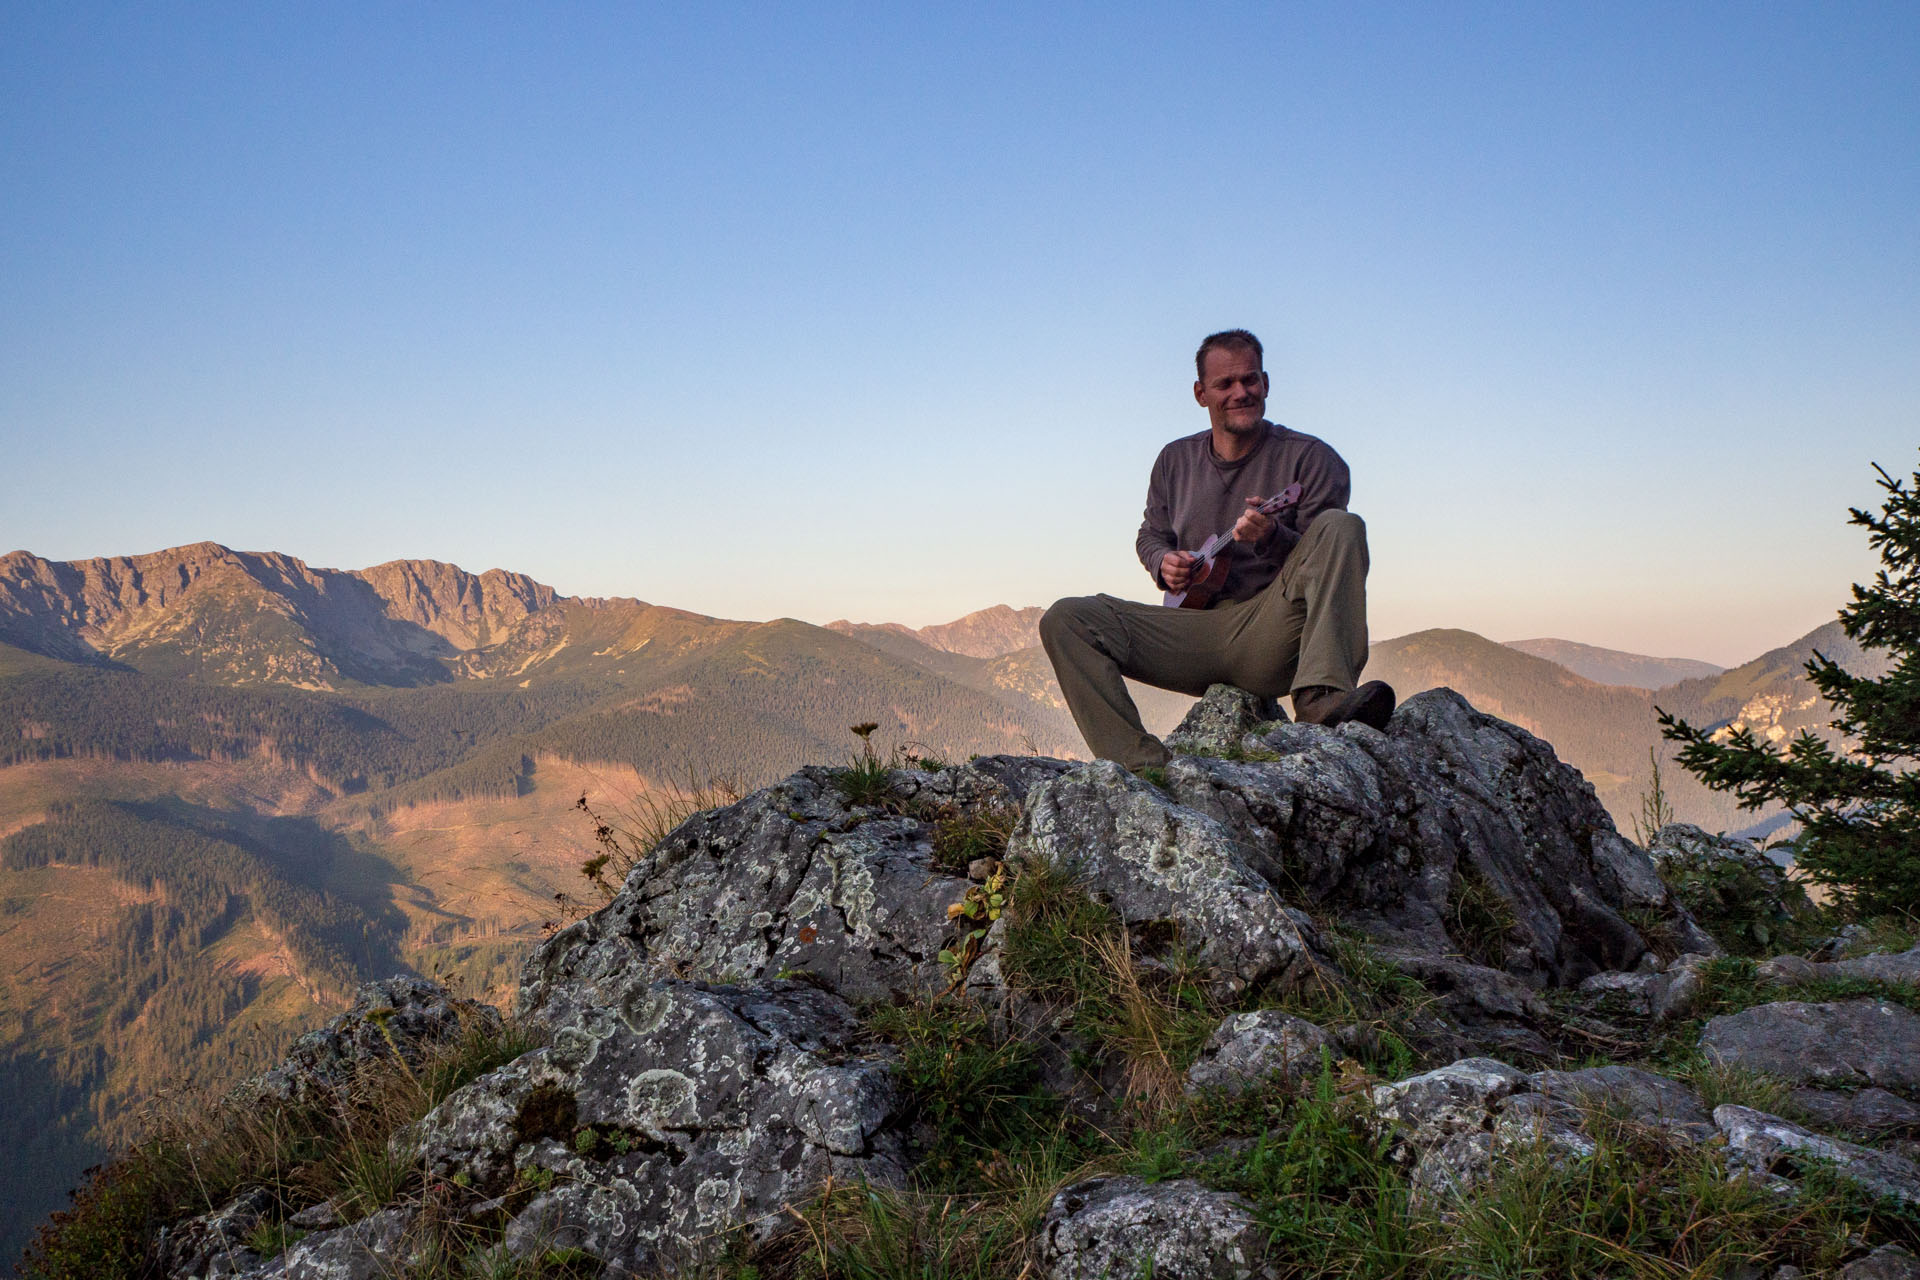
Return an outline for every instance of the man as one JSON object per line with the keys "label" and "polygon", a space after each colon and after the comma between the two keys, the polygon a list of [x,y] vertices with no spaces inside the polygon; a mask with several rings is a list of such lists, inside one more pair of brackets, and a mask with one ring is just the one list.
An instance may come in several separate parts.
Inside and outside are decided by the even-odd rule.
{"label": "man", "polygon": [[[1145,513],[1136,544],[1142,564],[1162,590],[1180,591],[1194,578],[1195,549],[1216,532],[1232,528],[1231,565],[1217,601],[1205,610],[1143,604],[1104,595],[1059,600],[1042,616],[1041,637],[1073,716],[1094,755],[1136,769],[1164,764],[1169,755],[1161,741],[1146,733],[1121,677],[1198,696],[1217,681],[1272,697],[1291,693],[1297,720],[1332,727],[1352,719],[1383,729],[1394,706],[1393,689],[1378,680],[1355,686],[1366,660],[1365,583],[1368,561],[1364,522],[1346,509],[1350,491],[1348,467],[1325,442],[1265,420],[1269,383],[1258,338],[1243,329],[1207,336],[1196,353],[1195,401],[1208,412],[1209,430],[1169,443],[1152,469]],[[1299,505],[1274,517],[1259,513],[1259,503],[1297,481],[1303,486]]]}

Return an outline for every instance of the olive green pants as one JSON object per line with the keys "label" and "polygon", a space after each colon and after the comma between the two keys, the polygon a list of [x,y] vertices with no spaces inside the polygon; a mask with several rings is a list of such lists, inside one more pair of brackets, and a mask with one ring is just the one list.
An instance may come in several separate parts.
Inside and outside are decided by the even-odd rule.
{"label": "olive green pants", "polygon": [[1319,514],[1286,560],[1277,579],[1256,596],[1203,610],[1172,608],[1101,595],[1060,599],[1041,618],[1040,635],[1074,720],[1095,757],[1115,760],[1132,769],[1163,764],[1169,755],[1161,742],[1146,732],[1122,677],[1199,697],[1213,683],[1229,683],[1256,694],[1275,697],[1315,685],[1352,691],[1368,656],[1364,584],[1369,564],[1364,521],[1350,512],[1335,510]]}

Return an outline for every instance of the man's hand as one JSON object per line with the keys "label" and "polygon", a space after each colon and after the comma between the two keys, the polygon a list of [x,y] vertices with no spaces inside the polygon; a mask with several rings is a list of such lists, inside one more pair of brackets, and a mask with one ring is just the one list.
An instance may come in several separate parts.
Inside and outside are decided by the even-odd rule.
{"label": "man's hand", "polygon": [[1177,592],[1185,589],[1189,584],[1196,558],[1188,552],[1175,551],[1165,554],[1160,565],[1160,576],[1168,591]]}
{"label": "man's hand", "polygon": [[1250,544],[1256,544],[1268,536],[1276,527],[1276,518],[1263,514],[1256,509],[1266,499],[1255,496],[1246,498],[1247,509],[1240,515],[1234,527],[1233,536],[1235,541]]}

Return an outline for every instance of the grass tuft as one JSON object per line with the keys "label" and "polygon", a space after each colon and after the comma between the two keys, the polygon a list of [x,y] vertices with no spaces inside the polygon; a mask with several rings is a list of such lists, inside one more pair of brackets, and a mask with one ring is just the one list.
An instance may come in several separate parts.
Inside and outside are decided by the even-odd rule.
{"label": "grass tuft", "polygon": [[1511,903],[1472,863],[1463,859],[1455,867],[1445,907],[1447,932],[1466,958],[1480,965],[1499,967],[1504,962],[1509,935],[1517,923],[1517,916]]}
{"label": "grass tuft", "polygon": [[592,822],[599,851],[579,868],[604,903],[614,898],[630,872],[673,831],[696,814],[735,803],[743,796],[737,780],[698,774],[690,767],[683,783],[670,784],[662,791],[642,791],[613,810],[603,812],[593,807],[584,793],[574,806]]}

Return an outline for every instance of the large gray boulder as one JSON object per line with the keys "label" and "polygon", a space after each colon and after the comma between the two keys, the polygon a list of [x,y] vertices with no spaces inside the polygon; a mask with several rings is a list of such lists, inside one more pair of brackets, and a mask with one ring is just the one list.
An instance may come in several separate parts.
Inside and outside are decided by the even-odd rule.
{"label": "large gray boulder", "polygon": [[1854,1091],[1796,1088],[1789,1097],[1794,1106],[1818,1131],[1830,1133],[1842,1132],[1874,1138],[1920,1133],[1920,1105],[1880,1088],[1869,1087]]}
{"label": "large gray boulder", "polygon": [[1067,762],[990,756],[950,770],[895,770],[890,808],[851,806],[836,785],[837,770],[811,766],[734,804],[697,815],[681,825],[633,868],[621,893],[606,908],[558,933],[535,951],[522,974],[521,1008],[537,1014],[556,1004],[604,1002],[606,984],[620,985],[638,968],[713,982],[743,982],[806,971],[848,999],[878,999],[938,989],[947,979],[937,956],[952,933],[946,910],[965,896],[969,883],[960,869],[944,872],[934,862],[935,813],[1018,806],[1028,790],[1070,768]]}
{"label": "large gray boulder", "polygon": [[1715,1135],[1713,1120],[1690,1090],[1676,1081],[1641,1070],[1617,1065],[1571,1071],[1541,1071],[1530,1075],[1498,1061],[1478,1057],[1371,1089],[1372,1124],[1377,1132],[1391,1137],[1393,1157],[1410,1166],[1410,1179],[1417,1201],[1445,1200],[1470,1193],[1490,1178],[1502,1161],[1524,1153],[1544,1152],[1553,1160],[1574,1160],[1590,1156],[1599,1148],[1593,1133],[1596,1117],[1608,1117],[1641,1130],[1659,1132],[1672,1142],[1698,1143]]}
{"label": "large gray boulder", "polygon": [[1781,1178],[1791,1181],[1805,1168],[1815,1165],[1826,1168],[1877,1196],[1897,1201],[1908,1207],[1920,1207],[1920,1166],[1897,1155],[1820,1135],[1781,1118],[1728,1103],[1715,1109],[1712,1119],[1726,1138],[1729,1169],[1763,1180]]}
{"label": "large gray boulder", "polygon": [[1748,1070],[1762,1072],[1796,1084],[1832,1087],[1876,1086],[1898,1092],[1920,1090],[1920,1017],[1901,1005],[1885,1000],[1860,999],[1825,1003],[1779,1001],[1711,1019],[1700,1034],[1700,1050],[1717,1061]]}
{"label": "large gray boulder", "polygon": [[259,1280],[383,1280],[404,1273],[409,1232],[416,1215],[408,1208],[391,1208],[374,1213],[351,1225],[314,1234],[300,1241],[256,1274]]}
{"label": "large gray boulder", "polygon": [[1691,1090],[1677,1081],[1637,1068],[1617,1064],[1569,1071],[1548,1070],[1534,1073],[1530,1078],[1531,1087],[1539,1095],[1571,1104],[1583,1111],[1600,1110],[1643,1129],[1657,1130],[1679,1139],[1698,1143],[1713,1137],[1714,1129],[1710,1114]]}
{"label": "large gray boulder", "polygon": [[1101,1280],[1148,1275],[1167,1280],[1247,1280],[1258,1273],[1265,1240],[1250,1203],[1236,1194],[1212,1190],[1185,1179],[1149,1184],[1135,1177],[1107,1177],[1079,1183],[1056,1195],[1040,1230],[1041,1268],[1048,1280]]}
{"label": "large gray boulder", "polygon": [[1170,752],[1194,754],[1237,754],[1246,736],[1288,718],[1275,699],[1251,693],[1232,685],[1218,683],[1209,687],[1203,697],[1190,708],[1178,726],[1164,738],[1164,743]]}
{"label": "large gray boulder", "polygon": [[1850,1263],[1841,1269],[1838,1280],[1920,1280],[1920,1258],[1898,1245],[1885,1245],[1875,1250],[1868,1256]]}
{"label": "large gray boulder", "polygon": [[1815,977],[1846,977],[1863,978],[1893,983],[1920,984],[1920,946],[1903,952],[1868,955],[1811,965]]}
{"label": "large gray boulder", "polygon": [[1068,870],[1091,893],[1110,904],[1128,925],[1168,921],[1178,927],[1183,943],[1217,975],[1222,989],[1234,993],[1257,985],[1297,983],[1320,971],[1315,956],[1318,944],[1311,919],[1293,907],[1242,857],[1240,847],[1223,824],[1174,800],[1113,762],[1098,760],[1035,788],[1007,848],[1010,861],[1035,860]]}
{"label": "large gray boulder", "polygon": [[273,1197],[263,1189],[251,1188],[215,1210],[180,1223],[161,1228],[153,1250],[158,1271],[172,1280],[245,1274],[263,1268],[266,1263],[245,1244],[273,1206]]}
{"label": "large gray boulder", "polygon": [[1574,985],[1593,973],[1632,969],[1650,947],[1627,917],[1656,921],[1674,950],[1716,953],[1719,948],[1674,899],[1645,852],[1619,835],[1591,787],[1544,742],[1518,727],[1477,711],[1449,689],[1423,692],[1400,706],[1384,734],[1359,726],[1274,725],[1242,741],[1248,752],[1279,758],[1244,762],[1178,756],[1167,766],[1168,789],[1180,803],[1218,820],[1241,846],[1243,859],[1298,904],[1329,910],[1385,939],[1422,953],[1466,955],[1538,985]]}
{"label": "large gray boulder", "polygon": [[903,1184],[907,1167],[903,1108],[887,1050],[870,1042],[847,1002],[805,983],[777,981],[743,988],[635,975],[607,1006],[580,1008],[554,1024],[552,1042],[451,1095],[400,1139],[404,1150],[433,1174],[485,1196],[499,1195],[517,1180],[544,1188],[508,1224],[507,1245],[518,1252],[552,1247],[579,1248],[609,1263],[645,1271],[682,1260],[687,1245],[743,1227],[760,1239],[782,1226],[781,1206],[802,1202],[829,1177],[884,1186]]}

